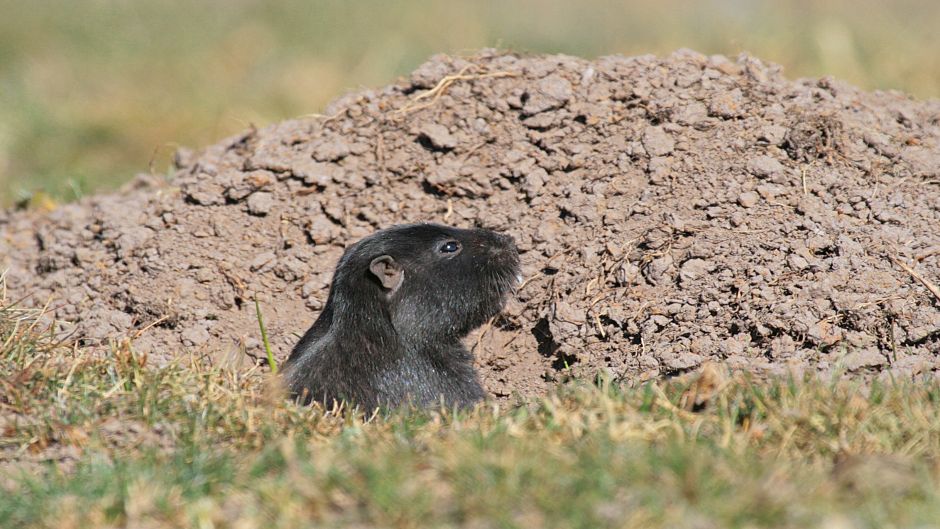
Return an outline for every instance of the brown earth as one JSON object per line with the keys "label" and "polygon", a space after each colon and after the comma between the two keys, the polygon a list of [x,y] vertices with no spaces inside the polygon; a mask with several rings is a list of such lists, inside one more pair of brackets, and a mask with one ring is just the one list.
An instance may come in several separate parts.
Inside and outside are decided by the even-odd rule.
{"label": "brown earth", "polygon": [[487,389],[496,395],[539,393],[567,374],[587,376],[604,369],[628,381],[685,372],[712,358],[752,371],[811,370],[905,377],[934,373],[940,368],[940,292],[930,292],[940,281],[940,101],[916,101],[900,93],[869,93],[830,79],[789,81],[775,68],[746,55],[734,60],[681,51],[669,57],[607,57],[592,61],[563,56],[524,57],[487,52],[472,58],[437,56],[395,85],[340,97],[325,113],[246,132],[197,153],[180,152],[176,176],[169,182],[143,176],[121,193],[91,197],[49,212],[0,212],[0,261],[13,297],[30,294],[33,305],[51,300],[52,312],[89,347],[132,336],[136,348],[161,362],[185,351],[204,351],[224,360],[262,357],[253,299],[260,301],[276,353],[282,360],[325,301],[332,268],[345,245],[381,227],[417,220],[490,227],[511,233],[518,241],[527,281],[506,314],[472,341]]}

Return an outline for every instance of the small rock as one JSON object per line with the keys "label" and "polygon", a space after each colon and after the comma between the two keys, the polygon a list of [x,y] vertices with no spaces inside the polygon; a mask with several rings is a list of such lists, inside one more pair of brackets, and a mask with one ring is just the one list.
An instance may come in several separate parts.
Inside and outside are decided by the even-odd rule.
{"label": "small rock", "polygon": [[436,188],[444,187],[453,184],[458,180],[459,176],[458,171],[460,167],[456,164],[448,164],[444,163],[436,168],[428,175],[427,180],[428,183]]}
{"label": "small rock", "polygon": [[740,205],[745,208],[750,208],[756,205],[760,198],[756,192],[750,191],[739,194],[737,201]]}
{"label": "small rock", "polygon": [[663,156],[673,152],[675,143],[672,137],[660,127],[656,126],[649,126],[644,131],[642,141],[644,147],[650,156]]}
{"label": "small rock", "polygon": [[750,173],[760,178],[768,178],[784,172],[786,168],[778,161],[772,157],[764,155],[750,159],[747,164],[747,168]]}
{"label": "small rock", "polygon": [[261,254],[260,254],[254,259],[250,265],[249,269],[253,272],[257,271],[261,269],[276,259],[276,255],[272,252],[266,252]]}
{"label": "small rock", "polygon": [[769,125],[762,128],[758,138],[766,142],[771,145],[779,146],[783,144],[788,129],[784,127],[776,125]]}
{"label": "small rock", "polygon": [[306,233],[317,246],[331,242],[338,234],[338,227],[324,215],[321,214],[314,217],[310,222],[306,228]]}
{"label": "small rock", "polygon": [[572,87],[569,81],[562,77],[557,75],[552,75],[539,80],[534,87],[526,92],[528,96],[523,107],[523,113],[526,115],[532,115],[549,110],[559,108],[565,105],[572,96]]}
{"label": "small rock", "polygon": [[697,354],[691,353],[679,353],[675,354],[671,353],[667,353],[663,357],[662,361],[664,366],[671,371],[683,371],[695,368],[701,364],[703,360],[703,357]]}
{"label": "small rock", "polygon": [[200,325],[196,325],[182,332],[180,336],[185,345],[194,346],[202,345],[208,342],[211,338],[210,334],[204,326]]}
{"label": "small rock", "polygon": [[830,346],[835,344],[842,340],[844,336],[840,328],[829,323],[829,321],[821,320],[816,323],[808,327],[807,336],[820,345]]}
{"label": "small rock", "polygon": [[863,133],[863,139],[866,144],[871,147],[877,152],[889,158],[893,158],[897,157],[900,151],[894,144],[890,136],[874,130],[870,130]]}
{"label": "small rock", "polygon": [[744,106],[745,100],[742,91],[737,88],[729,92],[720,93],[709,102],[709,113],[714,116],[729,119],[741,116],[745,111]]}
{"label": "small rock", "polygon": [[322,187],[328,187],[334,180],[335,175],[343,170],[337,164],[318,162],[311,159],[295,162],[291,167],[291,174],[303,180],[306,185],[316,185]]}
{"label": "small rock", "polygon": [[442,150],[451,150],[457,146],[457,141],[447,128],[439,124],[429,123],[421,127],[419,131],[419,137],[426,139],[434,148]]}
{"label": "small rock", "polygon": [[702,102],[694,101],[686,105],[679,108],[673,115],[673,120],[677,123],[684,125],[695,125],[703,121],[708,118],[708,109]]}
{"label": "small rock", "polygon": [[247,203],[249,213],[258,216],[264,216],[268,214],[274,205],[273,195],[268,192],[258,192],[251,195],[248,199]]}
{"label": "small rock", "polygon": [[74,250],[73,258],[76,263],[81,266],[87,265],[93,262],[94,258],[94,252],[88,248],[80,247]]}
{"label": "small rock", "polygon": [[885,356],[873,348],[868,348],[849,352],[843,359],[843,363],[846,369],[850,371],[856,371],[860,369],[874,367],[880,367],[886,363]]}
{"label": "small rock", "polygon": [[562,301],[558,301],[555,305],[555,316],[557,320],[559,320],[570,323],[582,324],[585,320],[585,316],[583,312],[572,307],[569,303]]}
{"label": "small rock", "polygon": [[682,281],[685,282],[692,281],[707,274],[713,268],[709,262],[702,259],[694,258],[686,261],[682,264],[679,271],[679,275]]}
{"label": "small rock", "polygon": [[661,280],[666,279],[668,272],[672,269],[674,261],[671,254],[667,253],[661,257],[652,260],[646,268],[645,270],[647,279],[651,284],[658,284]]}
{"label": "small rock", "polygon": [[315,146],[312,152],[313,159],[322,162],[330,162],[337,161],[344,158],[349,155],[351,151],[348,143],[339,138],[323,141]]}
{"label": "small rock", "polygon": [[325,275],[316,276],[304,284],[301,289],[301,297],[304,299],[308,299],[316,293],[320,293],[327,294],[330,285],[329,281]]}
{"label": "small rock", "polygon": [[795,254],[790,254],[787,258],[788,265],[793,269],[797,271],[801,271],[807,269],[810,265],[808,261],[803,257],[799,255]]}
{"label": "small rock", "polygon": [[121,332],[125,332],[133,327],[133,317],[128,313],[121,311],[112,311],[109,318],[109,321],[114,328]]}

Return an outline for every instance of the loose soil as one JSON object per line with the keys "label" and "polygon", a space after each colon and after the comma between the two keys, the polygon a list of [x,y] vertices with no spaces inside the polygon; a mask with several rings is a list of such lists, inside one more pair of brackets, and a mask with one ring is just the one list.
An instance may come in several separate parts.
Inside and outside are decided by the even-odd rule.
{"label": "loose soil", "polygon": [[931,292],[940,282],[940,101],[918,101],[896,92],[868,93],[829,78],[787,81],[778,68],[745,55],[734,60],[682,50],[667,58],[613,56],[590,61],[564,56],[520,56],[486,51],[472,58],[436,56],[405,79],[384,88],[345,95],[320,114],[248,131],[199,152],[180,151],[172,180],[143,176],[118,193],[90,197],[50,212],[12,211],[0,214],[0,259],[12,297],[29,295],[32,305],[50,304],[50,312],[88,348],[127,338],[153,361],[164,362],[193,350],[210,354],[223,363],[263,358],[253,300],[259,300],[277,358],[283,359],[323,306],[334,264],[346,245],[378,229],[399,223],[425,221],[501,229],[517,238],[527,280],[505,315],[470,338],[486,386],[493,395],[538,394],[566,376],[591,376],[602,369],[630,382],[688,371],[711,359],[758,372],[843,370],[862,376],[908,377],[936,373],[940,365],[940,292]]}

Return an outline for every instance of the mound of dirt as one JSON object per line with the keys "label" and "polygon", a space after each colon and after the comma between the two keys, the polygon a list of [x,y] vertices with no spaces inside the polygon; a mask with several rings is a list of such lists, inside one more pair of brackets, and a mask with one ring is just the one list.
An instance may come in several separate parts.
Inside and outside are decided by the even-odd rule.
{"label": "mound of dirt", "polygon": [[472,58],[436,56],[396,85],[342,96],[320,115],[247,131],[198,153],[179,152],[177,174],[169,183],[143,177],[121,193],[91,197],[48,213],[10,212],[0,215],[0,255],[13,296],[30,294],[37,305],[51,298],[54,316],[72,324],[86,346],[130,336],[138,349],[164,362],[180,351],[203,350],[225,357],[261,356],[253,299],[260,301],[276,353],[282,358],[323,307],[333,267],[345,245],[381,227],[403,222],[429,221],[501,229],[517,238],[527,281],[505,315],[472,339],[486,387],[496,395],[537,393],[566,374],[589,376],[602,368],[630,380],[684,372],[711,358],[752,370],[845,368],[851,372],[905,376],[934,372],[940,365],[940,293],[929,290],[940,282],[940,101],[919,102],[897,93],[867,93],[830,79],[789,81],[775,68],[746,55],[733,60],[681,50],[669,57],[606,57],[591,61],[564,56],[525,57],[488,52]]}

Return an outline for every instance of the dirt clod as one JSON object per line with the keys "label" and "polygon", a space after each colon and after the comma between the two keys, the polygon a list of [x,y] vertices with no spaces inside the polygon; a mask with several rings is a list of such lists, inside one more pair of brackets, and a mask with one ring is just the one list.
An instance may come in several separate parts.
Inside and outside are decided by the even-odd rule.
{"label": "dirt clod", "polygon": [[90,197],[50,212],[6,212],[0,216],[0,264],[14,298],[27,294],[37,306],[52,298],[52,315],[91,348],[119,337],[135,337],[134,347],[159,363],[190,347],[262,357],[253,303],[258,298],[275,352],[282,360],[324,304],[332,270],[345,245],[391,224],[426,220],[504,230],[517,238],[526,279],[510,311],[471,340],[487,389],[497,395],[538,393],[569,374],[589,376],[603,369],[627,380],[682,373],[717,359],[732,368],[788,372],[842,368],[869,375],[918,376],[940,368],[940,302],[927,286],[940,283],[940,101],[917,101],[897,93],[868,93],[830,79],[788,81],[777,68],[745,55],[735,60],[682,51],[667,57],[605,57],[592,61],[563,56],[521,57],[487,51],[472,59],[436,56],[406,79],[384,88],[345,95],[320,115],[253,129],[199,152],[177,157],[179,168],[171,182],[141,179],[122,192]]}

